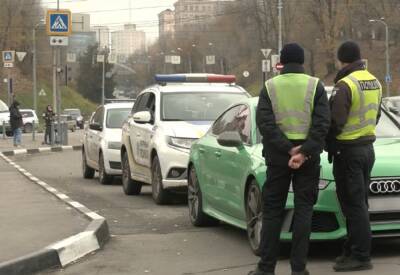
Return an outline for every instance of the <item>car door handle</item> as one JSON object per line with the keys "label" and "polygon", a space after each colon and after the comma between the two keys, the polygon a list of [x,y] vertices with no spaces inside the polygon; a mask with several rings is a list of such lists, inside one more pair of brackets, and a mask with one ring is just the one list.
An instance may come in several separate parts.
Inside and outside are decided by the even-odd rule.
{"label": "car door handle", "polygon": [[215,151],[214,154],[216,157],[221,157],[221,152],[219,151]]}

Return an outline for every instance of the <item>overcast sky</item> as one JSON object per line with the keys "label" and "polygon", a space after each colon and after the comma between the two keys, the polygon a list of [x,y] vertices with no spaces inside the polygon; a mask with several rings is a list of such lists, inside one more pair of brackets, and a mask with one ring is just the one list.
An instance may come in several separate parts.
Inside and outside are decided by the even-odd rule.
{"label": "overcast sky", "polygon": [[[131,14],[131,23],[137,24],[138,29],[145,30],[147,38],[155,38],[158,34],[158,18],[157,14],[163,10],[169,8],[173,9],[173,4],[177,0],[60,0],[60,8],[69,9],[73,12],[90,13],[92,25],[108,25],[113,30],[121,27],[122,24],[129,23]],[[56,0],[43,0],[42,3],[49,8],[56,8]]]}

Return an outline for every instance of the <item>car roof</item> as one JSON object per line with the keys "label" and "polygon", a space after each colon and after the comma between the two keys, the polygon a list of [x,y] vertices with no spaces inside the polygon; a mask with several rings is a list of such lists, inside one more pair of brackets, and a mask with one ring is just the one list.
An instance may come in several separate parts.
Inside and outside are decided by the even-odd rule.
{"label": "car roof", "polygon": [[[146,91],[150,89],[157,93],[176,93],[183,92],[181,93],[194,92],[211,92],[242,93],[246,93],[248,92],[238,85],[223,83],[170,83],[163,85],[157,84],[149,87]],[[145,91],[141,92],[142,93]]]}
{"label": "car roof", "polygon": [[32,109],[20,109],[20,111],[28,112],[31,111],[29,112],[34,112],[34,110]]}
{"label": "car roof", "polygon": [[116,102],[112,103],[108,103],[104,105],[105,110],[106,109],[110,109],[125,108],[132,108],[134,104],[134,102],[119,102],[115,103]]}

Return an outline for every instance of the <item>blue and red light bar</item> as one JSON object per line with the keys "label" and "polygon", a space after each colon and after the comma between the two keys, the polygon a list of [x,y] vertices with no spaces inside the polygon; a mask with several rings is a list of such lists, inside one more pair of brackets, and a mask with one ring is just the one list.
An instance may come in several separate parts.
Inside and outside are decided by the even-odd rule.
{"label": "blue and red light bar", "polygon": [[178,83],[176,82],[185,83],[232,83],[236,82],[236,79],[235,75],[230,75],[210,74],[156,74],[155,77],[155,81],[159,83],[169,83],[173,82]]}

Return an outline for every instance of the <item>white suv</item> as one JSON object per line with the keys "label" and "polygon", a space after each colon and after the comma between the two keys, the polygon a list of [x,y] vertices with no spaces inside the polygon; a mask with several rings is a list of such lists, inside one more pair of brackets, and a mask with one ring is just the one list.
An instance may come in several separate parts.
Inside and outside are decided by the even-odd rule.
{"label": "white suv", "polygon": [[23,131],[26,133],[31,133],[33,129],[34,126],[36,130],[39,126],[39,120],[37,116],[35,111],[31,109],[20,109],[20,112],[22,116],[23,122]]}
{"label": "white suv", "polygon": [[101,184],[108,184],[112,182],[114,176],[121,175],[120,148],[121,148],[121,129],[123,122],[128,116],[133,106],[133,102],[129,103],[110,103],[103,106],[99,106],[90,118],[89,125],[85,127],[83,139],[82,154],[82,160],[83,178],[93,178],[95,171],[99,171],[99,180]]}
{"label": "white suv", "polygon": [[135,105],[130,116],[122,128],[122,143],[121,152],[123,191],[128,195],[138,195],[141,191],[142,184],[150,184],[152,188],[152,197],[157,204],[164,204],[169,201],[172,189],[187,188],[187,166],[191,144],[197,139],[203,136],[220,113],[230,105],[250,96],[243,88],[234,84],[234,76],[195,74],[187,75],[157,75],[156,80],[159,84],[147,88],[138,95]]}

